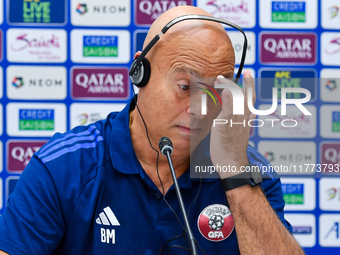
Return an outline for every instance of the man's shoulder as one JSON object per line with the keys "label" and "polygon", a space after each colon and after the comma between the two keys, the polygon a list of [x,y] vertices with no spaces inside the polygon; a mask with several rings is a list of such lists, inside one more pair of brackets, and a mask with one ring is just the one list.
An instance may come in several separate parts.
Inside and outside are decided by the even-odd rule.
{"label": "man's shoulder", "polygon": [[78,126],[65,133],[56,133],[35,155],[45,166],[51,173],[56,173],[60,175],[67,174],[67,175],[78,174],[77,172],[81,172],[82,175],[92,175],[96,173],[97,169],[110,159],[109,152],[111,124],[117,113],[112,113],[104,120],[98,121],[87,126]]}

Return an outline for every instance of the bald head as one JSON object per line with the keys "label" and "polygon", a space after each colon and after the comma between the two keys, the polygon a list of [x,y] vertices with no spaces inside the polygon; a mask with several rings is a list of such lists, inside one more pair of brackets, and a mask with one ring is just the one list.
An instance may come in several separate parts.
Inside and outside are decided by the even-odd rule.
{"label": "bald head", "polygon": [[[169,10],[165,12],[154,21],[149,30],[144,43],[143,48],[153,39],[156,34],[158,34],[165,25],[172,20],[180,16],[192,14],[199,15],[213,16],[205,11],[197,7],[191,6],[178,6]],[[215,27],[218,31],[219,29],[222,33],[226,33],[222,26],[215,22],[210,22],[198,20],[193,20],[189,21],[182,22],[177,24],[168,31],[167,34],[185,29],[191,26],[197,26],[201,25],[205,23]],[[164,38],[160,38],[164,40],[166,35],[164,35]]]}
{"label": "bald head", "polygon": [[[177,23],[170,28],[151,49],[147,54],[146,57],[151,63],[152,74],[155,74],[156,69],[152,66],[160,67],[160,62],[164,62],[165,59],[169,59],[170,64],[166,71],[170,71],[176,63],[175,62],[179,60],[177,56],[187,59],[187,62],[196,62],[199,67],[205,69],[207,63],[211,70],[215,69],[216,73],[207,72],[201,76],[208,76],[213,77],[217,73],[225,76],[229,78],[233,75],[235,59],[234,50],[228,35],[223,27],[221,23],[203,20],[194,19],[187,20]],[[157,18],[150,28],[148,33],[144,42],[143,49],[162,29],[162,28],[172,20],[180,16],[193,14],[198,15],[212,16],[207,12],[199,8],[192,6],[178,6],[167,11]],[[135,58],[141,53],[137,52]],[[227,68],[227,72],[223,71]]]}

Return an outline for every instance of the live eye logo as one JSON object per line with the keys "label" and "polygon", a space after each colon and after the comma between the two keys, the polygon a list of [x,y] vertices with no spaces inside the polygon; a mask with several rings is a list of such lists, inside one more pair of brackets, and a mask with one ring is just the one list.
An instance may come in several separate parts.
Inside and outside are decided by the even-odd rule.
{"label": "live eye logo", "polygon": [[9,24],[33,24],[42,26],[47,25],[56,24],[60,25],[66,22],[66,15],[65,0],[8,0],[9,10]]}

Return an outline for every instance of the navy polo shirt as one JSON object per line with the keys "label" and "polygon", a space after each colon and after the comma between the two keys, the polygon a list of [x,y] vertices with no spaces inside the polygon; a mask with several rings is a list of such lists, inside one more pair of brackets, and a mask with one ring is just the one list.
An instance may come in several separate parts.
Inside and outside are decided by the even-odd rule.
{"label": "navy polo shirt", "polygon": [[[158,189],[142,168],[134,152],[131,140],[129,126],[129,112],[134,106],[133,99],[121,113],[110,113],[107,119],[88,126],[80,126],[64,134],[57,134],[35,154],[22,174],[13,194],[9,197],[6,210],[0,219],[0,249],[13,255],[32,254],[138,254],[149,255],[158,254],[162,246],[171,238],[182,234],[183,230],[175,215],[163,199]],[[232,225],[232,219],[225,208],[229,205],[218,179],[195,179],[191,179],[188,170],[178,179],[186,209],[192,204],[189,220],[194,235],[201,248],[208,254],[239,254],[236,232]],[[279,178],[265,178],[262,187],[271,205],[287,228],[292,228],[284,219],[283,212],[284,203]],[[184,224],[175,191],[173,185],[166,194],[166,199],[178,216],[183,225]],[[249,146],[248,155],[250,162],[258,164],[270,164],[253,148]],[[180,237],[165,246],[163,254],[167,254],[168,248],[172,245],[186,246],[184,238]],[[177,248],[170,248],[171,254],[190,254]],[[213,241],[202,234],[199,224],[206,228]],[[229,226],[228,236],[223,236],[221,226]],[[192,203],[201,186],[201,190],[197,199]],[[199,248],[198,254],[203,254]],[[199,216],[203,221],[199,223]]]}

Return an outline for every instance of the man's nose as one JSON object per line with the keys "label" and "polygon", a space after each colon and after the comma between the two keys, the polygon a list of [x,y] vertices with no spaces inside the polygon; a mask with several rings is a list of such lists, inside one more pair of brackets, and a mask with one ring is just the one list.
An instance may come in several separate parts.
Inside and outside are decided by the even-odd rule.
{"label": "man's nose", "polygon": [[202,96],[204,93],[203,91],[199,90],[198,90],[196,91],[190,95],[190,98],[187,107],[187,114],[191,116],[189,117],[193,117],[198,119],[202,119],[206,116],[202,114],[202,104],[205,102],[202,102]]}

